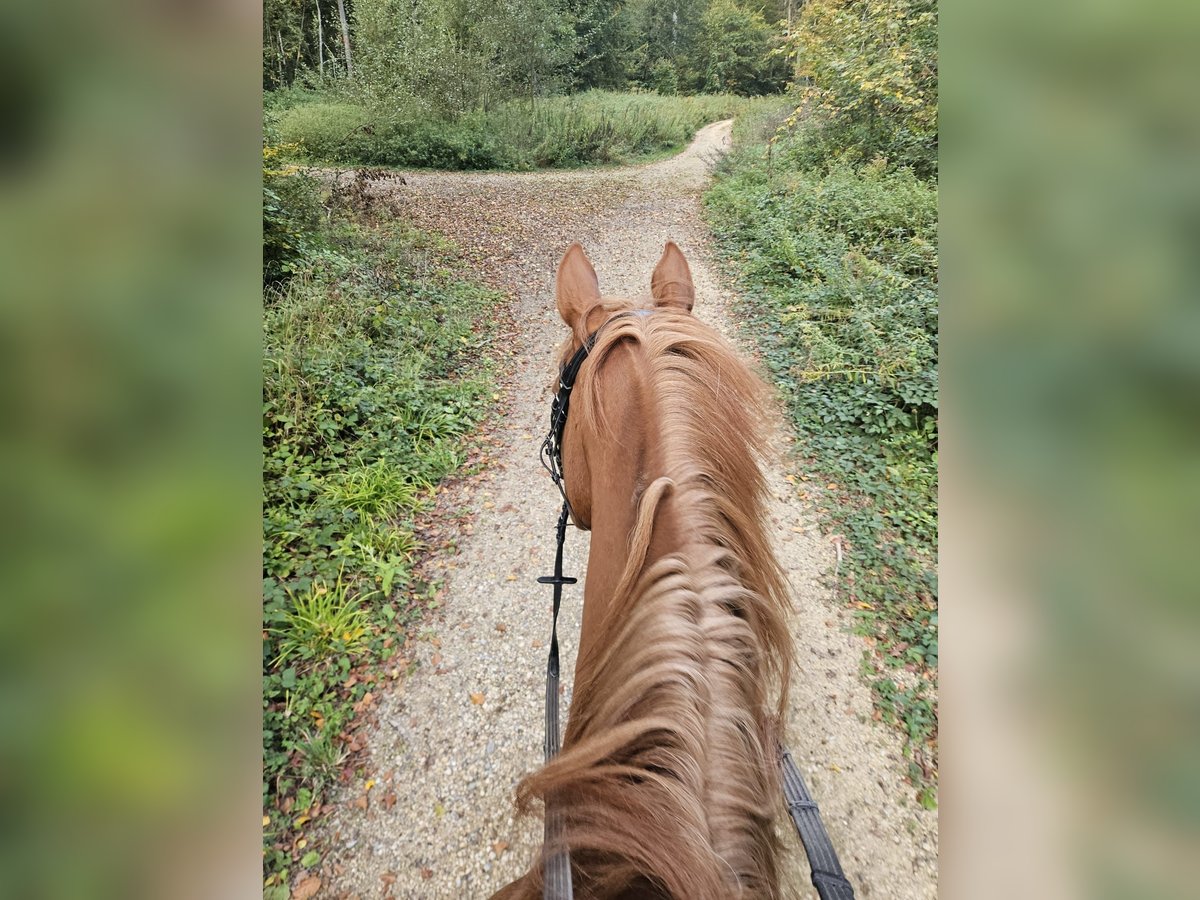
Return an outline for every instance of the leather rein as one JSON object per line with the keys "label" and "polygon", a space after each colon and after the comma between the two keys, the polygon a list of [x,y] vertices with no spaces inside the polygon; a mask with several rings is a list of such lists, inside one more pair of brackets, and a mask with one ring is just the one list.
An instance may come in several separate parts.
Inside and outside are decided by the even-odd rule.
{"label": "leather rein", "polygon": [[[568,522],[573,515],[565,488],[563,472],[562,445],[572,391],[577,377],[604,327],[617,318],[651,314],[653,310],[640,309],[615,314],[589,335],[573,356],[560,370],[558,390],[552,401],[549,431],[540,448],[540,458],[562,496],[563,503],[556,527],[556,546],[554,574],[537,578],[538,583],[551,585],[553,590],[552,627],[547,665],[544,758],[548,763],[560,750],[560,728],[558,704],[560,665],[557,625],[564,585],[577,584],[577,578],[563,576],[563,555]],[[818,809],[789,751],[780,744],[778,748],[785,799],[789,813],[809,860],[812,882],[821,900],[854,900],[854,891],[843,871]],[[547,856],[544,866],[543,900],[574,900],[569,849],[565,847]],[[561,806],[546,797],[544,842],[552,847],[560,845],[564,819]]]}

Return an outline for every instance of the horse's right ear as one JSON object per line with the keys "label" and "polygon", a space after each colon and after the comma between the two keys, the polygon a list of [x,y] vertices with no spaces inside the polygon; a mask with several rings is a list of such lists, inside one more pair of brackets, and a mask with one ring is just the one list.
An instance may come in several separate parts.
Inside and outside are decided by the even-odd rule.
{"label": "horse's right ear", "polygon": [[568,248],[557,269],[556,288],[556,299],[558,311],[566,324],[575,331],[581,316],[599,300],[600,296],[597,276],[581,245],[577,241]]}

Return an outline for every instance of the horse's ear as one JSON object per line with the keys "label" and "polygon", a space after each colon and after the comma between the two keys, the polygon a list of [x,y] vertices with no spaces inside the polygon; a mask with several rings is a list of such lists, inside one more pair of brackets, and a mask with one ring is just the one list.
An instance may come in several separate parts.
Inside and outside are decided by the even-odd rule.
{"label": "horse's ear", "polygon": [[651,292],[657,306],[665,306],[674,307],[689,313],[693,308],[695,293],[690,271],[683,253],[673,241],[667,241],[663,254],[652,275],[651,282]]}
{"label": "horse's ear", "polygon": [[600,296],[597,276],[580,243],[575,242],[568,248],[557,269],[556,286],[557,307],[564,322],[574,330],[581,316],[599,300]]}

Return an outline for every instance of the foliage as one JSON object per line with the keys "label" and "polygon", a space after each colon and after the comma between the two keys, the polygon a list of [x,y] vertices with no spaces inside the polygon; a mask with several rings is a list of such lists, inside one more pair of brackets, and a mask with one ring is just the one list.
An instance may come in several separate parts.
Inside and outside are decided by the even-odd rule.
{"label": "foliage", "polygon": [[312,661],[342,654],[352,655],[361,651],[365,644],[369,621],[358,594],[340,577],[332,587],[317,579],[297,595],[290,589],[285,589],[291,606],[284,614],[282,627],[273,630],[279,650],[271,665],[279,666],[293,660]]}
{"label": "foliage", "polygon": [[911,775],[921,802],[932,805],[936,771],[937,582],[937,187],[906,170],[891,170],[882,159],[862,166],[831,159],[821,168],[800,168],[794,144],[806,135],[777,137],[769,157],[765,142],[787,110],[777,106],[775,116],[759,107],[756,130],[739,124],[740,146],[705,199],[709,217],[724,254],[740,274],[745,312],[796,426],[808,479],[821,479],[803,489],[816,500],[843,550],[836,579],[863,632],[874,640],[869,669],[881,718],[903,725]]}
{"label": "foliage", "polygon": [[306,256],[320,244],[319,230],[321,209],[317,196],[317,187],[313,179],[303,175],[293,165],[283,165],[279,160],[281,155],[298,151],[300,145],[263,144],[263,278],[265,284],[277,284],[287,279]]}
{"label": "foliage", "polygon": [[[511,0],[481,5],[463,0],[356,0],[350,5],[354,73],[347,73],[334,0],[264,0],[263,83],[270,90],[303,84],[332,92],[377,112],[393,105],[404,108],[409,119],[424,114],[451,121],[479,111],[490,112],[506,100],[545,98],[573,90],[622,89],[632,85],[669,94],[716,90],[748,94],[781,90],[787,73],[782,58],[772,52],[789,5],[782,0],[751,4],[740,0]],[[317,42],[320,24],[325,43]]]}
{"label": "foliage", "polygon": [[813,116],[794,147],[802,166],[840,157],[849,162],[864,162],[881,155],[895,165],[909,167],[925,178],[937,173],[937,6],[935,0],[811,0],[805,5],[795,40],[799,74],[812,80],[804,92],[804,107]]}
{"label": "foliage", "polygon": [[278,113],[275,126],[281,139],[303,149],[310,160],[340,164],[472,169],[493,168],[515,169],[619,162],[680,147],[704,124],[733,114],[743,103],[729,95],[671,98],[650,94],[622,94],[594,91],[530,103],[515,101],[502,104],[489,113],[476,113],[450,121],[427,116],[408,118],[383,108],[370,114],[365,108],[342,103],[312,102]]}
{"label": "foliage", "polygon": [[398,100],[449,119],[516,97],[554,95],[569,84],[575,37],[573,26],[558,0],[508,0],[504,3],[477,4],[461,0],[358,0],[354,13],[359,73],[355,86],[363,100],[373,106]]}
{"label": "foliage", "polygon": [[782,54],[772,54],[776,41],[774,33],[760,10],[747,8],[734,0],[712,0],[702,17],[697,39],[696,66],[705,90],[716,92],[725,91],[745,95],[754,95],[776,92],[784,86],[788,73]]}
{"label": "foliage", "polygon": [[354,103],[317,100],[300,104],[277,112],[273,122],[275,130],[280,140],[293,147],[301,147],[309,154],[318,158],[334,157],[344,146],[352,145],[363,137],[371,125],[371,117],[366,109]]}
{"label": "foliage", "polygon": [[284,884],[297,863],[308,867],[295,838],[346,761],[348,734],[374,674],[358,675],[394,655],[396,634],[428,604],[432,589],[413,578],[414,518],[427,503],[433,485],[464,463],[463,444],[482,414],[491,376],[479,353],[489,344],[485,327],[500,297],[456,278],[451,247],[391,223],[380,231],[348,214],[333,197],[325,202],[336,214],[318,243],[296,259],[291,281],[266,293],[264,315],[263,446],[264,450],[263,711],[264,862],[273,884]]}

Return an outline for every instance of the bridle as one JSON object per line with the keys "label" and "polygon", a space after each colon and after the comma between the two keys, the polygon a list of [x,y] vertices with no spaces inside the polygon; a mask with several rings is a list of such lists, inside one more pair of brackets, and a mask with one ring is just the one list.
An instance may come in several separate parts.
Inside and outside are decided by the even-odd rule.
{"label": "bridle", "polygon": [[[563,502],[557,523],[554,575],[538,577],[538,583],[551,585],[553,589],[552,629],[547,665],[544,759],[547,763],[559,752],[560,730],[558,703],[560,668],[557,622],[561,604],[563,586],[577,584],[577,578],[563,576],[562,569],[566,529],[573,514],[564,483],[562,446],[572,391],[580,371],[603,329],[611,322],[621,317],[651,315],[655,310],[638,309],[615,313],[587,336],[580,347],[560,370],[558,389],[551,403],[550,429],[540,448],[540,459],[562,496]],[[817,803],[812,799],[790,752],[780,744],[778,748],[785,798],[790,816],[808,857],[812,882],[821,900],[854,900],[853,888],[846,878],[820,815]],[[546,858],[544,866],[543,900],[573,900],[570,851],[564,847]],[[560,845],[563,823],[562,809],[548,796],[545,803],[544,842],[551,846]]]}

